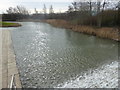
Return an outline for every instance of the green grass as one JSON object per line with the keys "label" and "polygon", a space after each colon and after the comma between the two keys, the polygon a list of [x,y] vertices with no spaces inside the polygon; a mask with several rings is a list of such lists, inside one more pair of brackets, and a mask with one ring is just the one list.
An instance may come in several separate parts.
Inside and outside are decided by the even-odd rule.
{"label": "green grass", "polygon": [[21,25],[17,23],[7,22],[0,22],[0,27],[16,27],[21,26]]}

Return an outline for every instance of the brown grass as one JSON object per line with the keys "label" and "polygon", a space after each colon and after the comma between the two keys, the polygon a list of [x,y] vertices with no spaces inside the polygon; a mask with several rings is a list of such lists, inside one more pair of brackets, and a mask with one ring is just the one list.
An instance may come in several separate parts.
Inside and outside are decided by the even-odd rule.
{"label": "brown grass", "polygon": [[68,22],[64,20],[60,20],[56,19],[58,20],[54,19],[49,19],[51,20],[47,20],[43,21],[46,22],[56,27],[59,27],[73,30],[74,31],[88,34],[93,35],[104,38],[112,39],[113,40],[120,41],[120,37],[119,30],[118,28],[104,27],[100,28],[96,28],[89,26],[85,26],[81,25],[83,26],[78,25],[74,25],[69,22]]}

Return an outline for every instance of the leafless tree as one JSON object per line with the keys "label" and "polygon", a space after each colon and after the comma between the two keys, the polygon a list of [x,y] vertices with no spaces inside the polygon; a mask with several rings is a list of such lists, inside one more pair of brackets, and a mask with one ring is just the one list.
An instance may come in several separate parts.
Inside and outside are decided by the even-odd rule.
{"label": "leafless tree", "polygon": [[[97,26],[100,27],[102,26],[102,20],[103,16],[102,13],[103,13],[106,6],[108,2],[108,0],[104,0],[102,4],[101,0],[97,0],[97,11],[98,15],[97,22]],[[102,12],[101,13],[101,14],[98,13]]]}
{"label": "leafless tree", "polygon": [[49,14],[53,14],[54,12],[52,5],[51,5],[49,9]]}
{"label": "leafless tree", "polygon": [[[99,0],[97,0],[97,14],[99,14],[101,10],[101,1]],[[97,26],[100,27],[101,27],[101,16],[99,15],[97,15]]]}
{"label": "leafless tree", "polygon": [[11,7],[7,10],[6,10],[8,14],[21,14],[25,15],[29,14],[29,11],[23,6],[15,6],[17,7],[12,8],[14,7]]}
{"label": "leafless tree", "polygon": [[29,14],[28,10],[23,6],[17,6],[16,9],[17,12],[21,14],[25,14],[23,15],[28,14]]}
{"label": "leafless tree", "polygon": [[14,8],[10,7],[8,8],[10,9],[6,10],[7,13],[10,14],[14,13]]}
{"label": "leafless tree", "polygon": [[34,10],[36,15],[37,13],[38,15],[38,12],[36,8]]}
{"label": "leafless tree", "polygon": [[69,13],[74,11],[73,7],[70,5],[68,7],[68,11]]}
{"label": "leafless tree", "polygon": [[77,11],[78,9],[78,2],[76,1],[75,0],[72,4],[74,11]]}
{"label": "leafless tree", "polygon": [[89,15],[92,16],[92,1],[90,0],[87,2],[89,5]]}
{"label": "leafless tree", "polygon": [[89,6],[88,3],[84,2],[80,2],[78,3],[79,5],[79,11],[88,11],[89,10]]}
{"label": "leafless tree", "polygon": [[43,12],[45,16],[47,13],[47,9],[45,4],[44,3]]}
{"label": "leafless tree", "polygon": [[[117,4],[116,8],[118,9],[117,18],[117,23],[119,26],[120,28],[120,0]],[[120,32],[119,31],[119,33],[120,33]]]}

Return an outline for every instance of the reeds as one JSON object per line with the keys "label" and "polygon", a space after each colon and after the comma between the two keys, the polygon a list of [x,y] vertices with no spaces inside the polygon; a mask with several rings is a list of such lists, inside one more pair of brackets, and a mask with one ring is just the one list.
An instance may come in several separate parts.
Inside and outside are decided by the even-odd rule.
{"label": "reeds", "polygon": [[56,27],[59,27],[73,30],[74,31],[88,34],[93,35],[104,38],[112,39],[113,40],[120,41],[120,39],[119,28],[105,27],[99,28],[95,28],[91,26],[77,25],[71,24],[70,22],[63,20],[54,19],[51,19],[43,21],[46,22]]}

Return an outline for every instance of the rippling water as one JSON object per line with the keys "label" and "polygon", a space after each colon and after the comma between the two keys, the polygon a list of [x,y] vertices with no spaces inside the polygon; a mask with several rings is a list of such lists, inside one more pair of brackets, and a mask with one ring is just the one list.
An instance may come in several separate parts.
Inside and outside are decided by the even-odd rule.
{"label": "rippling water", "polygon": [[100,38],[88,35],[81,34],[73,31],[59,28],[52,27],[51,25],[43,23],[35,22],[22,22],[21,24],[24,26],[20,27],[19,27],[13,30],[12,33],[13,45],[15,50],[16,58],[19,70],[20,70],[20,75],[23,86],[24,87],[30,87],[34,88],[35,87],[39,88],[48,87],[55,87],[70,80],[73,80],[80,76],[82,73],[90,69],[95,69],[103,64],[112,62],[116,60],[118,60],[118,43],[114,41]]}

